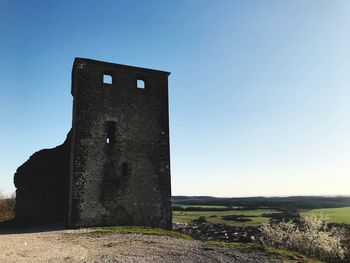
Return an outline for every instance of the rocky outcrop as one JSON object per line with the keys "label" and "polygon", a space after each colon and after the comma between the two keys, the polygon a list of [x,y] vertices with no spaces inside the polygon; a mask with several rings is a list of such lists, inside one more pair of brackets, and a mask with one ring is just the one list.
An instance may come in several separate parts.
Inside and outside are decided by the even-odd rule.
{"label": "rocky outcrop", "polygon": [[52,149],[45,149],[35,153],[23,164],[17,170],[14,177],[14,182],[16,189],[15,221],[19,223],[26,223],[26,224],[58,221],[62,221],[66,219],[68,208],[69,174],[70,144],[71,137],[69,132],[65,141],[63,144]]}

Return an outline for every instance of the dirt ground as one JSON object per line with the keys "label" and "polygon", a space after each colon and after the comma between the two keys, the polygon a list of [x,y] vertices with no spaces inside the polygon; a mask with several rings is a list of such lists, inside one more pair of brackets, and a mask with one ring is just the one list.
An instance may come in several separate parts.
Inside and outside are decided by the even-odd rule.
{"label": "dirt ground", "polygon": [[209,249],[203,242],[192,240],[186,240],[165,236],[134,234],[104,234],[100,235],[91,233],[91,230],[76,230],[52,229],[43,231],[39,229],[25,230],[27,231],[16,231],[2,232],[0,235],[0,262],[12,263],[29,262],[127,262],[150,262],[154,263],[161,262],[244,262],[282,262],[281,258],[274,258],[259,251],[253,252],[243,252],[238,250],[221,248]]}

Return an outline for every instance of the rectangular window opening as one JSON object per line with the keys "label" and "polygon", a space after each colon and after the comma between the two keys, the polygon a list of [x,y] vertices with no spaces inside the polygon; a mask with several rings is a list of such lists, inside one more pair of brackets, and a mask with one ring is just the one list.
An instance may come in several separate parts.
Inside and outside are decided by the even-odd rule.
{"label": "rectangular window opening", "polygon": [[108,74],[103,74],[103,83],[106,84],[112,84],[112,76]]}
{"label": "rectangular window opening", "polygon": [[114,144],[115,142],[115,137],[116,123],[111,121],[107,122],[107,134],[106,143],[109,144]]}
{"label": "rectangular window opening", "polygon": [[137,88],[141,89],[145,89],[145,81],[140,79],[137,79]]}
{"label": "rectangular window opening", "polygon": [[122,164],[122,176],[124,177],[128,176],[128,163],[124,162]]}

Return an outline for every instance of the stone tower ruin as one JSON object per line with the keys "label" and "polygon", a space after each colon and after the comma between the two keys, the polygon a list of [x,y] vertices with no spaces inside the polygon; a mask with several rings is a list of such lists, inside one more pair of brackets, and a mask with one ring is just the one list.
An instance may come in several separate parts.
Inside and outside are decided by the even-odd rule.
{"label": "stone tower ruin", "polygon": [[[116,64],[81,58],[76,58],[73,65],[72,75],[73,117],[71,132],[62,146],[36,153],[24,164],[18,168],[14,178],[17,192],[16,218],[20,221],[39,221],[46,212],[41,209],[51,207],[60,207],[60,211],[51,208],[48,220],[65,218],[69,227],[103,226],[110,225],[138,225],[170,229],[172,224],[171,209],[168,97],[168,72]],[[53,180],[58,182],[54,194],[49,190],[42,191],[46,183]],[[50,163],[44,163],[50,155]],[[47,167],[42,169],[40,165]]]}
{"label": "stone tower ruin", "polygon": [[168,108],[168,72],[159,71],[78,58],[74,61],[72,76],[73,114],[70,174],[70,194],[68,224],[72,227],[103,225],[143,225],[155,227],[171,228],[169,131]]}

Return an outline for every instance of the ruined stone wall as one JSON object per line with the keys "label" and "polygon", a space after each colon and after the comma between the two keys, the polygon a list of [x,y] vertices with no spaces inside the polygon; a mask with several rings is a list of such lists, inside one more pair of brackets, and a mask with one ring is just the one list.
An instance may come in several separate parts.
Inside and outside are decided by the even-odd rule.
{"label": "ruined stone wall", "polygon": [[[73,117],[70,175],[70,199],[68,223],[70,227],[106,225],[139,225],[166,228],[171,228],[171,200],[170,177],[169,134],[168,105],[168,72],[158,71],[102,62],[87,59],[77,58],[74,63],[72,75]],[[112,84],[104,83],[103,78],[104,74],[112,77]],[[144,81],[144,88],[137,88],[137,79]]]}
{"label": "ruined stone wall", "polygon": [[68,209],[69,168],[70,140],[70,132],[63,144],[52,149],[45,149],[35,153],[23,164],[17,170],[14,177],[14,182],[16,189],[15,221],[20,224],[34,224],[46,222],[61,221],[66,220]]}

